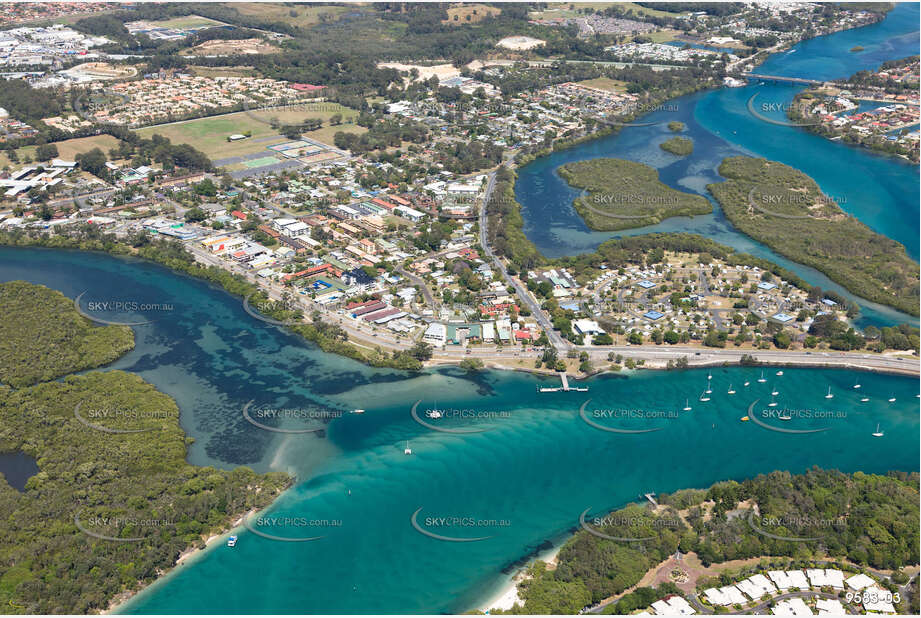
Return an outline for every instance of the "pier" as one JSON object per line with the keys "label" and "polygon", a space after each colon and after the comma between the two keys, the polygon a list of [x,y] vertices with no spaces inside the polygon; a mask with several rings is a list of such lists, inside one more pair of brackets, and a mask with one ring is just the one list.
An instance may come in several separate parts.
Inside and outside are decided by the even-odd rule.
{"label": "pier", "polygon": [[570,387],[567,374],[564,372],[560,374],[561,382],[561,387],[539,387],[537,391],[543,393],[550,392],[588,392],[588,387]]}
{"label": "pier", "polygon": [[644,496],[656,509],[659,505],[655,499],[655,494],[651,492],[649,492],[644,494]]}
{"label": "pier", "polygon": [[742,72],[742,77],[749,79],[757,80],[778,82],[817,86],[827,82],[816,80],[801,78],[770,75],[747,72]]}

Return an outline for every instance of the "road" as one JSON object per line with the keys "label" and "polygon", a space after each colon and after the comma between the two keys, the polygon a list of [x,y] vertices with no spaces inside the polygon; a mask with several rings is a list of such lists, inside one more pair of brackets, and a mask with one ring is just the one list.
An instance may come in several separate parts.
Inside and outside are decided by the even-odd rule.
{"label": "road", "polygon": [[400,266],[394,268],[395,271],[406,278],[421,290],[428,306],[434,310],[437,310],[437,305],[433,295],[423,280],[417,276],[410,273]]}
{"label": "road", "polygon": [[[874,354],[793,350],[756,350],[737,348],[714,348],[691,346],[647,345],[637,346],[578,346],[577,350],[586,351],[596,365],[606,362],[609,354],[620,354],[626,357],[663,365],[669,360],[676,361],[681,358],[687,358],[689,366],[714,366],[726,363],[738,364],[744,355],[754,356],[761,364],[781,366],[821,366],[880,371],[910,375],[921,374],[921,362],[916,358],[895,357]],[[280,300],[285,293],[298,301],[308,314],[315,310],[320,311],[328,322],[336,324],[360,342],[403,351],[414,344],[408,337],[398,337],[389,331],[345,317],[332,308],[317,304],[305,295],[295,294],[277,283],[267,288],[265,281],[257,281],[254,273],[238,265],[232,265],[188,242],[187,246],[199,262],[229,270],[266,289],[273,300]],[[538,348],[504,348],[500,351],[497,346],[478,346],[438,349],[433,352],[436,360],[455,362],[469,357],[483,357],[504,359],[537,358],[544,352]],[[546,323],[547,332],[558,351],[567,351],[566,347],[538,307],[531,310]],[[507,281],[520,284],[501,269]],[[522,296],[523,302],[530,301],[535,304],[531,295]],[[494,262],[499,262],[494,256],[490,255]]]}
{"label": "road", "polygon": [[479,216],[479,222],[480,244],[483,249],[485,256],[493,262],[494,266],[501,274],[506,283],[514,288],[521,302],[528,308],[548,337],[553,347],[560,353],[565,352],[570,346],[554,329],[548,318],[544,313],[537,302],[523,284],[516,278],[511,277],[503,263],[493,252],[489,245],[487,232],[488,218],[486,214],[486,207],[495,188],[496,170],[489,174],[489,180],[480,211]]}

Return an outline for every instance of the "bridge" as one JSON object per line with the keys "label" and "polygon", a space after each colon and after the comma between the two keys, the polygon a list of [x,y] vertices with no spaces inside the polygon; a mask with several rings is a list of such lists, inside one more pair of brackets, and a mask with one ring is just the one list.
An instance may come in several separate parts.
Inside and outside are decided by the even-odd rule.
{"label": "bridge", "polygon": [[742,76],[749,79],[797,84],[816,86],[825,83],[827,83],[820,80],[814,80],[802,78],[779,76],[762,74],[747,72],[742,72]]}

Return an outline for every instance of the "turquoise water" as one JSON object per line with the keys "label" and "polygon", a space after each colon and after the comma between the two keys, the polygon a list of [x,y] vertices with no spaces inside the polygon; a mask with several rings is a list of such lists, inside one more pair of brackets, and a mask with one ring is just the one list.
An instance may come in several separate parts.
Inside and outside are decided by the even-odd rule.
{"label": "turquoise water", "polygon": [[[707,382],[704,370],[599,377],[587,382],[590,393],[537,394],[538,378],[523,373],[488,371],[472,378],[454,369],[411,374],[370,368],[320,351],[245,314],[238,300],[206,284],[147,263],[79,252],[0,248],[0,280],[25,279],[89,299],[117,299],[169,304],[173,309],[156,314],[98,314],[117,321],[154,320],[136,328],[137,348],[112,366],[135,372],[178,400],[183,428],[197,440],[189,455],[191,463],[287,470],[302,481],[274,504],[267,515],[290,522],[256,524],[258,530],[284,538],[324,537],[307,543],[275,541],[242,530],[236,548],[219,545],[157,583],[121,609],[126,613],[341,613],[453,612],[466,610],[487,598],[520,560],[564,538],[586,507],[597,513],[634,500],[644,491],[662,492],[781,469],[799,472],[813,465],[874,472],[917,469],[919,422],[916,379],[842,371],[789,369],[759,385],[759,369],[714,368],[712,402],[695,402]],[[345,415],[329,423],[326,435],[282,435],[262,430],[242,420],[242,406],[248,401],[327,412],[365,408],[365,415]],[[738,420],[757,398],[762,410],[773,385],[782,406],[830,411],[844,417],[818,421],[795,419],[786,428],[829,428],[808,436],[783,434]],[[454,435],[426,429],[411,418],[411,404],[421,398],[423,406],[476,411],[490,418],[434,421],[453,429],[490,429],[478,434]],[[615,434],[591,427],[579,417],[579,407],[590,397],[587,411],[601,424],[624,429],[661,428],[646,434]],[[469,517],[497,522],[487,525],[442,527],[425,524],[425,517]],[[421,526],[439,535],[463,538],[493,536],[483,541],[458,543],[433,539],[413,529],[409,518],[419,508]],[[594,417],[594,409],[640,409],[655,419],[608,419]],[[871,402],[860,404],[852,386],[858,379]],[[869,436],[879,421],[886,433],[884,439]],[[823,399],[829,385],[837,397]],[[739,394],[725,394],[731,382]],[[680,410],[690,398],[692,412]],[[414,454],[402,454],[408,443]]]}
{"label": "turquoise water", "polygon": [[[918,379],[844,371],[789,369],[758,384],[760,370],[738,367],[713,369],[712,401],[695,401],[706,384],[706,369],[603,376],[588,381],[589,393],[537,394],[540,379],[523,373],[487,371],[472,378],[454,369],[411,374],[370,368],[320,351],[289,334],[250,317],[235,298],[207,284],[144,262],[78,252],[0,248],[0,281],[23,279],[47,285],[73,298],[85,291],[84,301],[119,300],[169,305],[165,311],[96,314],[110,320],[151,322],[134,328],[137,348],[111,366],[137,373],[177,400],[184,429],[195,439],[188,458],[194,464],[286,470],[300,481],[268,510],[272,520],[255,524],[259,531],[288,539],[323,537],[307,542],[279,542],[242,530],[236,548],[219,545],[166,577],[121,608],[122,613],[430,613],[466,611],[491,596],[517,563],[567,536],[585,509],[598,513],[638,499],[639,494],[705,486],[726,478],[740,479],[777,469],[800,472],[814,465],[848,471],[918,470]],[[320,434],[284,434],[262,430],[243,419],[242,408],[250,400],[257,407],[289,408],[327,414],[364,407],[366,414],[335,417]],[[794,435],[739,421],[752,402],[760,415],[774,386],[781,406],[824,413],[824,419],[761,422],[789,429],[827,429],[819,433]],[[488,431],[462,435],[433,431],[412,420],[411,405],[421,399],[424,408],[471,410],[486,418],[428,421],[451,429]],[[612,433],[587,425],[578,412],[588,397],[587,412],[598,424],[619,429],[659,429],[643,434]],[[605,419],[592,414],[595,409],[638,410],[650,418]],[[491,537],[475,542],[446,542],[414,530],[410,518],[420,508],[418,522],[425,531],[455,538]],[[707,183],[693,163],[684,174],[674,167],[670,182]],[[491,522],[449,526],[425,521],[430,517],[468,517]],[[729,153],[736,147],[701,129],[691,129]],[[280,428],[317,427],[317,421],[288,420]],[[680,107],[692,123],[694,106]],[[870,437],[879,422],[886,436]],[[681,411],[687,398],[694,410]],[[709,221],[719,229],[718,213]],[[738,394],[726,394],[731,382]],[[835,398],[823,397],[830,386]]]}
{"label": "turquoise water", "polygon": [[[699,93],[670,101],[667,107],[641,118],[653,126],[628,127],[613,135],[541,158],[520,169],[515,191],[522,208],[525,233],[546,256],[555,257],[589,252],[611,237],[662,231],[685,231],[697,233],[787,267],[811,283],[838,292],[857,301],[863,310],[859,325],[883,325],[901,322],[918,323],[918,318],[857,298],[813,269],[791,262],[734,229],[706,190],[706,184],[722,181],[717,170],[724,157],[740,155],[758,156],[778,160],[804,171],[817,181],[825,193],[837,199],[843,209],[882,234],[900,241],[915,260],[919,254],[918,168],[898,160],[812,135],[801,129],[770,124],[751,115],[746,103],[755,94],[757,106],[789,104],[799,87],[774,84],[755,84],[744,87]],[[618,157],[645,163],[658,169],[662,181],[677,189],[702,194],[715,204],[712,215],[669,219],[658,225],[618,233],[590,231],[571,205],[577,192],[555,173],[565,163],[599,157]],[[806,41],[764,63],[757,71],[766,74],[825,78],[847,76],[859,70],[874,67],[886,60],[918,54],[918,3],[898,5],[887,20],[872,26]],[[694,154],[681,158],[662,151],[658,145],[672,135],[665,125],[675,119],[688,125],[684,135],[695,140]],[[868,50],[857,54],[848,51],[857,40]],[[783,112],[760,112],[776,119],[783,119]]]}

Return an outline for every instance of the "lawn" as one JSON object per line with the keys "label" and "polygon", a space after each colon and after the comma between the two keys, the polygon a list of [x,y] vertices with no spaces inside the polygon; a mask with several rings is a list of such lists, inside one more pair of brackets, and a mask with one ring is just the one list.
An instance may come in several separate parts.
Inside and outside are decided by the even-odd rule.
{"label": "lawn", "polygon": [[280,3],[236,3],[232,5],[241,15],[258,17],[267,21],[281,21],[297,27],[308,27],[320,23],[322,15],[329,15],[328,19],[334,19],[344,12],[360,10],[358,6],[347,7],[343,6],[321,5],[307,6],[303,5],[291,6]]}
{"label": "lawn", "polygon": [[[109,135],[100,135],[73,139],[53,143],[57,146],[60,159],[73,161],[76,155],[87,152],[97,147],[107,154],[110,149],[117,147],[119,140]],[[27,146],[19,149],[17,152],[21,160],[25,155],[33,158],[37,146]],[[5,154],[0,160],[0,164],[4,165],[9,164]]]}
{"label": "lawn", "polygon": [[159,21],[149,22],[156,26],[166,28],[172,28],[181,30],[185,29],[210,27],[226,25],[222,22],[217,21],[212,19],[196,15],[190,15]]}
{"label": "lawn", "polygon": [[626,92],[626,82],[615,80],[605,77],[598,78],[577,82],[577,84],[588,87],[612,92],[622,93]]}
{"label": "lawn", "polygon": [[[214,160],[260,152],[270,145],[288,140],[269,124],[272,117],[277,118],[280,123],[299,123],[308,118],[321,118],[325,123],[334,113],[341,113],[345,119],[357,116],[357,112],[337,104],[325,103],[313,103],[291,108],[254,112],[239,112],[186,121],[143,128],[136,131],[140,136],[148,138],[155,133],[168,138],[174,143],[187,143],[200,150]],[[307,135],[320,132],[330,140],[336,131],[347,130],[348,124],[337,127],[324,127]],[[234,142],[227,142],[228,135],[252,131],[251,138]],[[320,141],[327,141],[322,138],[316,137]],[[277,138],[258,141],[270,137]],[[360,128],[352,126],[353,130]]]}

